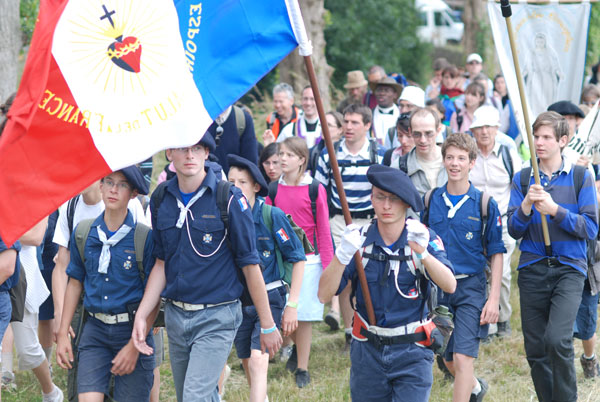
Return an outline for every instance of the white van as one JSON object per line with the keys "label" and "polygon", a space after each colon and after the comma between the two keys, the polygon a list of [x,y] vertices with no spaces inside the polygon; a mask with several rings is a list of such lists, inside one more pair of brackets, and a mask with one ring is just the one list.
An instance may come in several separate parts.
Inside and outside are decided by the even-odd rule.
{"label": "white van", "polygon": [[464,30],[464,24],[459,18],[455,16],[449,6],[443,0],[416,0],[416,8],[420,18],[420,23],[417,29],[417,34],[420,39],[425,42],[431,42],[435,46],[444,46],[449,41],[460,42],[462,38]]}

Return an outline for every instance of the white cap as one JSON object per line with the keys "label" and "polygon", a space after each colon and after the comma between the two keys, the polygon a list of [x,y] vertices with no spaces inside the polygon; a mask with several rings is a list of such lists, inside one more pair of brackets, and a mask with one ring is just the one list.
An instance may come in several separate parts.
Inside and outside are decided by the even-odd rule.
{"label": "white cap", "polygon": [[494,107],[489,105],[485,105],[478,108],[474,113],[474,117],[473,121],[470,126],[470,129],[486,126],[500,127],[500,116],[498,110]]}
{"label": "white cap", "polygon": [[416,106],[421,108],[425,107],[425,95],[424,91],[420,88],[415,86],[406,86],[403,90],[399,99],[400,100],[404,100],[411,103]]}
{"label": "white cap", "polygon": [[478,63],[482,63],[483,61],[482,57],[478,54],[476,53],[472,53],[467,57],[466,62],[467,64],[473,61],[477,61]]}

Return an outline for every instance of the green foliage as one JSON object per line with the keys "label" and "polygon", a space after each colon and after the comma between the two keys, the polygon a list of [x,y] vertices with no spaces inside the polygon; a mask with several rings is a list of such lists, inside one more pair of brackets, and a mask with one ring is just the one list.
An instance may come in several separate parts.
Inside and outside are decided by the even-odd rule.
{"label": "green foliage", "polygon": [[591,8],[591,15],[589,25],[588,41],[587,54],[587,60],[586,64],[589,66],[596,64],[600,55],[600,3],[592,3]]}
{"label": "green foliage", "polygon": [[430,70],[432,45],[419,42],[416,33],[419,17],[414,7],[414,0],[365,0],[361,1],[325,0],[325,7],[328,11],[326,21],[330,21],[325,30],[325,38],[327,43],[326,54],[328,64],[336,68],[331,81],[338,89],[345,81],[347,71],[360,69],[364,71],[374,64],[382,65],[388,73],[397,72],[404,74],[408,79],[422,83],[427,81],[426,73]]}
{"label": "green foliage", "polygon": [[22,36],[23,46],[27,46],[30,43],[36,22],[39,9],[39,0],[20,0],[20,13]]}

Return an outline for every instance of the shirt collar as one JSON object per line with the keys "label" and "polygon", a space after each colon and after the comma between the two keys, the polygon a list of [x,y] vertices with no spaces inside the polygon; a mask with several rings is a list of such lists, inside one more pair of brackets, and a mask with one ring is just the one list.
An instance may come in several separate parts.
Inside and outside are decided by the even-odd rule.
{"label": "shirt collar", "polygon": [[[214,194],[216,191],[217,183],[217,179],[214,173],[211,168],[205,166],[204,168],[206,175],[203,181],[196,191],[194,191],[194,194],[204,186],[208,187]],[[167,190],[176,198],[182,201],[181,196],[179,190],[178,181],[178,177],[176,176],[170,180],[167,186]]]}
{"label": "shirt collar", "polygon": [[[388,247],[380,236],[377,225],[377,219],[374,219],[367,232],[363,246],[367,246],[373,244],[382,248]],[[392,251],[398,250],[400,244],[406,244],[407,231],[405,227],[399,239],[394,243]]]}
{"label": "shirt collar", "polygon": [[[94,221],[92,225],[92,227],[96,227],[100,226],[100,227],[103,231],[107,233],[112,231],[109,230],[104,220],[105,212],[104,210]],[[128,208],[126,217],[122,225],[121,226],[124,224],[132,228],[135,226],[135,222],[134,222],[132,213],[131,213]]]}
{"label": "shirt collar", "polygon": [[[298,183],[299,186],[306,185],[310,185],[312,182],[312,176],[306,172],[305,172],[299,184]],[[286,183],[283,173],[279,178],[278,182],[283,185],[289,186],[291,184]]]}
{"label": "shirt collar", "polygon": [[362,158],[363,159],[370,159],[370,155],[369,148],[370,143],[368,135],[365,139],[365,142],[360,150],[357,155],[353,155],[347,148],[345,143],[345,139],[341,142],[340,146],[340,150],[341,152],[338,159],[343,159],[347,156],[354,157],[358,156]]}
{"label": "shirt collar", "polygon": [[[552,177],[557,176],[562,173],[569,174],[573,166],[573,163],[561,156],[561,164],[560,168],[556,171],[552,173]],[[530,177],[532,177],[534,173],[533,168],[531,170]],[[540,174],[545,176],[547,175],[540,170],[542,169],[539,169]],[[538,168],[540,162],[538,157]]]}

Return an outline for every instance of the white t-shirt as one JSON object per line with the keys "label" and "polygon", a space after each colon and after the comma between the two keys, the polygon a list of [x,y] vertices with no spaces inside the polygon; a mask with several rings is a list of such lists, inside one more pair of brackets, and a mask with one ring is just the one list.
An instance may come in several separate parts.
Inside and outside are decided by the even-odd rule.
{"label": "white t-shirt", "polygon": [[430,161],[421,159],[417,157],[418,161],[425,173],[428,181],[431,188],[437,187],[438,176],[441,169],[443,169],[443,159],[438,146],[436,148],[437,157],[433,160]]}
{"label": "white t-shirt", "polygon": [[[93,219],[99,216],[104,211],[105,207],[103,201],[93,205],[87,205],[81,197],[75,208],[73,220],[73,230],[79,222],[85,219]],[[53,239],[53,242],[66,248],[69,247],[70,236],[67,217],[67,202],[62,205],[59,209],[59,215]],[[132,214],[134,221],[148,224],[144,212],[143,208],[137,197],[129,201],[128,208]]]}

